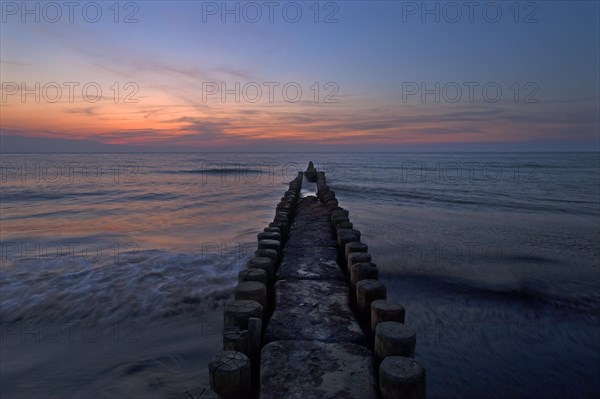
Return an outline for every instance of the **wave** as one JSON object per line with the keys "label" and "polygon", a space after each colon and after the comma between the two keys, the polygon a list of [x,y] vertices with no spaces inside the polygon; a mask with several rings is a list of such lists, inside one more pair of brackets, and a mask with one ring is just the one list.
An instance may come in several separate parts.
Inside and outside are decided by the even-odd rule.
{"label": "wave", "polygon": [[171,193],[143,193],[143,194],[128,196],[123,199],[128,200],[137,201],[168,200],[177,200],[182,196]]}
{"label": "wave", "polygon": [[[393,188],[377,186],[363,186],[348,184],[332,184],[331,188],[337,193],[343,193],[345,197],[352,197],[374,201],[390,201],[405,200],[409,204],[423,205],[425,203],[456,207],[473,206],[503,210],[516,210],[534,212],[549,212],[561,214],[592,216],[598,216],[598,207],[596,202],[580,200],[563,200],[559,199],[530,197],[517,199],[502,192],[469,192],[456,190],[447,190],[430,188],[427,192],[409,191],[403,191]],[[589,208],[583,208],[587,204]],[[452,192],[457,194],[452,196]]]}
{"label": "wave", "polygon": [[23,190],[25,191],[3,192],[0,196],[2,202],[12,202],[35,201],[45,201],[60,200],[72,198],[75,199],[84,197],[113,196],[119,192],[111,191],[92,191],[70,192],[59,192],[35,191]]}
{"label": "wave", "polygon": [[489,284],[455,277],[414,273],[399,274],[387,273],[384,278],[401,280],[405,285],[428,296],[465,296],[479,300],[506,304],[511,302],[530,307],[549,306],[556,310],[580,312],[589,315],[600,316],[600,292],[596,289],[581,289],[581,287],[566,287],[565,282],[555,283],[548,281],[528,279],[522,279],[511,283]]}
{"label": "wave", "polygon": [[173,174],[198,174],[215,175],[246,174],[259,174],[266,173],[265,171],[258,169],[229,168],[225,168],[221,169],[202,169],[180,170],[163,171],[160,173]]}
{"label": "wave", "polygon": [[2,294],[0,301],[0,319],[7,323],[70,322],[115,324],[141,317],[147,320],[167,318],[186,313],[201,313],[216,306],[230,297],[235,283],[237,271],[242,268],[244,260],[232,249],[226,253],[175,253],[153,250],[141,251],[131,259],[117,263],[110,259],[103,262],[92,263],[83,259],[64,257],[51,261],[26,260],[2,265],[0,272],[0,283]]}
{"label": "wave", "polygon": [[[172,193],[167,193],[145,192],[140,190],[118,191],[108,191],[98,190],[93,192],[48,192],[26,191],[10,193],[3,193],[1,199],[3,203],[14,202],[48,201],[80,200],[83,198],[97,198],[104,203],[111,202],[134,201],[169,200],[175,200],[180,198],[180,196]],[[41,214],[27,215],[27,217],[38,217],[51,216],[50,212],[46,214],[40,213]]]}

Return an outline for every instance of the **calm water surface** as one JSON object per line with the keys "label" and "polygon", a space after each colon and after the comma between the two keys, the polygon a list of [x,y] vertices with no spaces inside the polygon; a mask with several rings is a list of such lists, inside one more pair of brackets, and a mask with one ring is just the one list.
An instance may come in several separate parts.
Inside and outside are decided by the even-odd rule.
{"label": "calm water surface", "polygon": [[208,383],[207,363],[220,348],[223,304],[231,299],[236,276],[255,247],[255,236],[272,219],[275,206],[290,180],[312,160],[327,174],[328,181],[368,245],[388,290],[388,296],[407,306],[407,321],[418,329],[417,359],[427,368],[429,398],[539,398],[591,397],[600,395],[600,231],[599,154],[488,153],[408,154],[104,154],[2,155],[0,306],[1,370],[0,397],[31,398],[165,398]]}

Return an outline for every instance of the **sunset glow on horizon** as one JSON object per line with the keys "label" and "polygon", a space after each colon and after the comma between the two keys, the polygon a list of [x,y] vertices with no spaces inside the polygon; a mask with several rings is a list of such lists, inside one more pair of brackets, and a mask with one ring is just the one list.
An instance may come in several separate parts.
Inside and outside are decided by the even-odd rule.
{"label": "sunset glow on horizon", "polygon": [[[2,151],[45,151],[48,140],[84,151],[109,150],[142,150],[155,151],[340,149],[383,150],[598,150],[598,65],[598,3],[568,2],[535,3],[539,9],[531,10],[522,3],[516,10],[501,2],[501,18],[491,20],[491,12],[474,9],[472,16],[462,10],[461,18],[453,23],[449,8],[438,2],[427,15],[417,2],[368,2],[279,3],[285,14],[258,2],[253,10],[238,2],[155,2],[140,3],[122,2],[118,11],[107,3],[92,3],[101,9],[101,18],[92,23],[90,7],[72,11],[72,23],[66,9],[45,7],[43,3],[2,2]],[[293,11],[284,5],[293,3],[303,16],[293,23]],[[220,8],[229,3],[229,14]]]}

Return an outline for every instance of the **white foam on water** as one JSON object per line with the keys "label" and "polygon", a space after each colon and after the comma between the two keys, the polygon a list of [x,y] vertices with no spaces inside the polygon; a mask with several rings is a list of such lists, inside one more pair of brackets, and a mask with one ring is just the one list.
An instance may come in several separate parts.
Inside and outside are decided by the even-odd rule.
{"label": "white foam on water", "polygon": [[231,293],[236,280],[235,276],[245,260],[238,257],[232,248],[228,253],[175,253],[153,250],[141,251],[125,262],[116,263],[111,259],[93,263],[81,258],[62,257],[52,261],[44,262],[33,260],[20,261],[2,265],[0,273],[2,292],[0,299],[0,315],[3,322],[75,322],[116,323],[141,317],[150,319],[173,316],[185,312],[198,312]]}

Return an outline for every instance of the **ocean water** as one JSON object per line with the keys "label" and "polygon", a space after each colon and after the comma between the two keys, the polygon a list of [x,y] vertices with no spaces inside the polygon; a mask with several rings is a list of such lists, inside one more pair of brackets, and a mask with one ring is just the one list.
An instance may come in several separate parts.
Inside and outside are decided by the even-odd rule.
{"label": "ocean water", "polygon": [[223,304],[231,299],[236,276],[254,250],[256,234],[272,220],[275,206],[291,179],[311,161],[326,173],[327,181],[367,243],[390,297],[407,307],[406,321],[417,329],[416,359],[426,368],[429,398],[540,398],[595,397],[600,396],[600,158],[598,153],[367,153],[195,154],[2,154],[0,224],[0,398],[166,398],[208,383],[207,363],[220,348]]}

